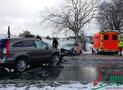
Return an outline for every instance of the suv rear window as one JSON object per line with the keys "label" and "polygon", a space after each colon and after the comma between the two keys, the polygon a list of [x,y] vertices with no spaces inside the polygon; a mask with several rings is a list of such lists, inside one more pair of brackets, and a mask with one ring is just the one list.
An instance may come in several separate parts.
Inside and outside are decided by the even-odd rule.
{"label": "suv rear window", "polygon": [[7,42],[7,39],[1,39],[0,42],[0,49],[3,49],[5,46]]}

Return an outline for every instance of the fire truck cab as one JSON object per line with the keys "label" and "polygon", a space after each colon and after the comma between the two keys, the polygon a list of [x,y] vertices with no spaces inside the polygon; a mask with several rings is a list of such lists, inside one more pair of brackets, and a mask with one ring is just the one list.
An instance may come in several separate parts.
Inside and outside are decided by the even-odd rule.
{"label": "fire truck cab", "polygon": [[105,32],[99,32],[95,34],[94,35],[93,39],[94,45],[92,49],[92,53],[93,52],[97,51],[97,53],[104,52],[114,52],[118,53],[119,49],[118,44],[118,32],[112,31],[109,31]]}

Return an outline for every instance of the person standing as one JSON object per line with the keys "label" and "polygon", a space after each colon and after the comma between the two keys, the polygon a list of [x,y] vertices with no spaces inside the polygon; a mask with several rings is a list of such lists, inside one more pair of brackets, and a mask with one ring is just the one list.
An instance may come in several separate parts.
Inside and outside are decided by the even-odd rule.
{"label": "person standing", "polygon": [[123,56],[122,55],[123,44],[122,37],[119,35],[118,39],[119,43],[118,41],[119,52],[119,56]]}
{"label": "person standing", "polygon": [[82,53],[80,46],[78,43],[75,43],[74,47],[75,55],[78,55]]}
{"label": "person standing", "polygon": [[119,47],[119,56],[122,56],[122,47]]}
{"label": "person standing", "polygon": [[58,47],[58,42],[56,38],[53,38],[53,40],[52,47],[57,49]]}

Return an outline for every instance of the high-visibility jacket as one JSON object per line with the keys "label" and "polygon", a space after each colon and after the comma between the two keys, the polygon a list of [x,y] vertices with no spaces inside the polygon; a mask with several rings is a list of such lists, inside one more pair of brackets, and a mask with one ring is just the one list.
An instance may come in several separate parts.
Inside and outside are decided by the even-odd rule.
{"label": "high-visibility jacket", "polygon": [[121,37],[120,36],[119,34],[118,41],[119,41],[118,44],[119,47],[123,47],[123,41]]}
{"label": "high-visibility jacket", "polygon": [[123,36],[122,38],[123,33],[119,32],[118,42],[119,40],[118,45],[119,47],[123,47]]}
{"label": "high-visibility jacket", "polygon": [[123,41],[119,41],[118,45],[119,47],[123,47]]}

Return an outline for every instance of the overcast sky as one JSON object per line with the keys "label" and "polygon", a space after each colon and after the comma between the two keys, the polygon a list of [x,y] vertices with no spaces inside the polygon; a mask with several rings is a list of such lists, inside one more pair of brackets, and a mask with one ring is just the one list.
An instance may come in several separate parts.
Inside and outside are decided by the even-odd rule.
{"label": "overcast sky", "polygon": [[[62,0],[0,0],[0,34],[3,33],[7,33],[7,26],[9,25],[11,28],[11,33],[15,35],[19,35],[18,34],[23,32],[24,30],[28,30],[32,32],[32,34],[38,35],[45,36],[51,35],[51,30],[40,25],[40,13],[41,15],[40,11],[43,11],[46,7],[50,8],[54,7],[58,7],[62,2]],[[86,27],[87,31],[88,29],[89,31],[88,35],[90,35],[97,31],[98,31],[98,29],[96,24],[94,21],[94,23],[87,26]],[[62,36],[64,36],[63,34]]]}

